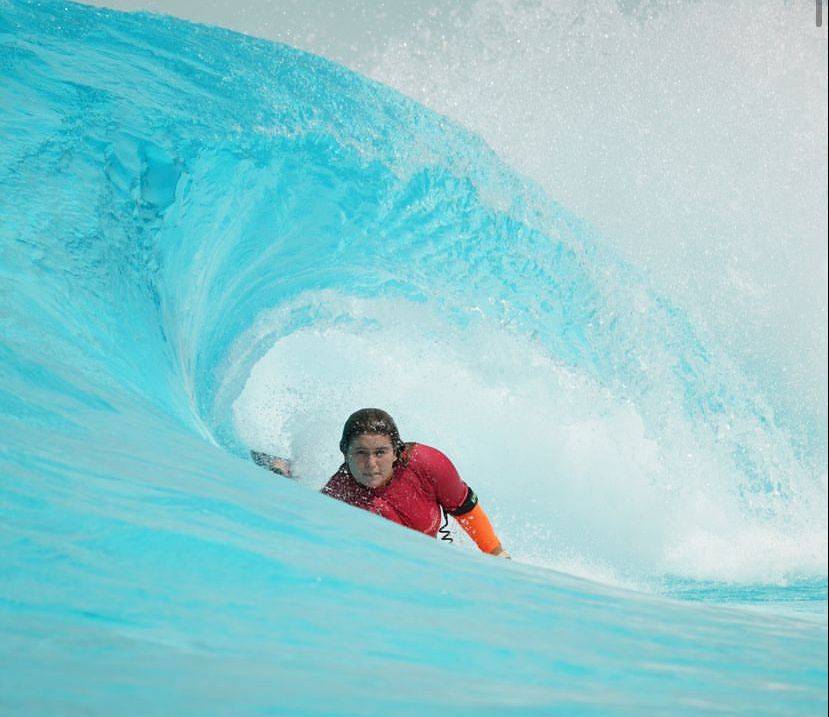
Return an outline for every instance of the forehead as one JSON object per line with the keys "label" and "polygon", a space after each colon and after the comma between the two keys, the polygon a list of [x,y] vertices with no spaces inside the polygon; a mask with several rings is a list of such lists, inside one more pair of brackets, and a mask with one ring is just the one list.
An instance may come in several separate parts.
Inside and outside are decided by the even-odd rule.
{"label": "forehead", "polygon": [[350,444],[350,449],[362,448],[371,450],[386,447],[392,447],[392,442],[390,437],[384,434],[361,433],[354,437]]}

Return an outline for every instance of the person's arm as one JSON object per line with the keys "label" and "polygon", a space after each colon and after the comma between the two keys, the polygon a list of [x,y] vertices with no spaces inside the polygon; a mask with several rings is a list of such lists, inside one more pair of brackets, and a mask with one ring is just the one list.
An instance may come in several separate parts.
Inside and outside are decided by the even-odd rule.
{"label": "person's arm", "polygon": [[509,554],[503,548],[486,514],[478,503],[478,498],[472,489],[463,481],[449,458],[436,449],[418,444],[417,449],[416,460],[433,478],[438,502],[445,511],[452,515],[483,552],[500,557],[509,558]]}
{"label": "person's arm", "polygon": [[269,470],[274,473],[287,477],[292,477],[292,470],[290,460],[277,456],[273,456],[266,453],[250,450],[251,459],[258,465]]}
{"label": "person's arm", "polygon": [[449,512],[483,552],[496,556],[511,559],[510,555],[502,546],[486,514],[478,502],[477,497],[472,489],[468,487],[467,499],[456,509]]}

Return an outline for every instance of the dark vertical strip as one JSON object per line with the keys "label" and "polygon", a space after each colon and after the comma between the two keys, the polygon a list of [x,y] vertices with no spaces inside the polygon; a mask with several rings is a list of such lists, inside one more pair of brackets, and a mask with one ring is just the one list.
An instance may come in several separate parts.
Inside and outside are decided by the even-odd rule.
{"label": "dark vertical strip", "polygon": [[823,0],[816,0],[816,27],[822,27],[822,6]]}

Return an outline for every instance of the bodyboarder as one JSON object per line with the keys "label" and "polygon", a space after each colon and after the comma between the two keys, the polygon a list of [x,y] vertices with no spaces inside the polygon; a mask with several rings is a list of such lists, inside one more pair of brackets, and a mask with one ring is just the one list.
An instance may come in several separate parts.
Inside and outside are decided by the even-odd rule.
{"label": "bodyboarder", "polygon": [[[455,519],[483,552],[496,556],[509,558],[473,491],[460,477],[452,462],[440,451],[424,444],[402,441],[392,416],[380,409],[368,408],[356,411],[345,422],[339,446],[345,460],[322,489],[322,493],[352,505],[377,514],[389,520],[434,537],[441,526],[442,510]],[[251,456],[256,463],[280,475],[291,477],[290,461],[251,450]]]}

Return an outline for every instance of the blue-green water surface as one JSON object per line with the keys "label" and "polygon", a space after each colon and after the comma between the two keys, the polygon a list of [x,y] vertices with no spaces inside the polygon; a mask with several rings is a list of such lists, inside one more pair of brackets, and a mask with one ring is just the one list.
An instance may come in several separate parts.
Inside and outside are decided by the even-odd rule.
{"label": "blue-green water surface", "polygon": [[[612,255],[587,224],[505,168],[480,140],[414,103],[325,60],[286,47],[168,18],[100,11],[68,3],[0,0],[0,712],[11,715],[391,715],[456,714],[495,715],[819,715],[827,710],[825,473],[718,348],[717,342],[648,288],[647,278]],[[347,412],[370,400],[392,408],[408,435],[445,447],[477,490],[515,560],[498,561],[461,546],[449,547],[321,496],[314,489],[336,465],[336,433]],[[249,447],[284,451],[297,461],[303,482],[278,481],[245,459]],[[269,408],[254,410],[251,385]]]}

